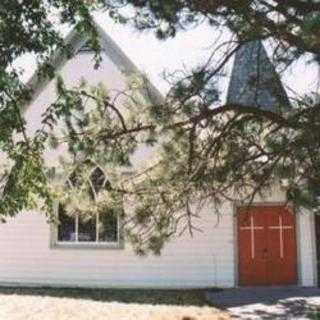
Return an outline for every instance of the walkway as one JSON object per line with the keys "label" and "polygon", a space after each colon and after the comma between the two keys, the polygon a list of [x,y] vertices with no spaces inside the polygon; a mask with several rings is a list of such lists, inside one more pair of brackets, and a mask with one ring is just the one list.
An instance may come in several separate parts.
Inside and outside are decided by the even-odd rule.
{"label": "walkway", "polygon": [[[259,319],[268,320],[282,320],[286,319],[295,320],[320,320],[320,288],[294,287],[266,287],[252,288],[252,287],[232,289],[228,289],[220,291],[208,291],[207,296],[208,300],[215,306],[225,309],[231,313],[233,319],[238,319],[255,320]],[[319,310],[318,315],[316,310]]]}

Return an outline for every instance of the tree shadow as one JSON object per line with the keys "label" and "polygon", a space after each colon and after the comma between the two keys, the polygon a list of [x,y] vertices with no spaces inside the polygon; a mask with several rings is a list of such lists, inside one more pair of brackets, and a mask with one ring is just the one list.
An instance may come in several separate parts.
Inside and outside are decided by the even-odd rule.
{"label": "tree shadow", "polygon": [[278,301],[275,305],[270,304],[264,305],[263,303],[256,306],[252,306],[247,309],[246,308],[240,312],[234,311],[232,309],[232,319],[244,319],[248,320],[252,319],[271,320],[303,319],[320,320],[319,306],[313,305],[309,303],[307,299],[294,299],[292,300],[286,300]]}
{"label": "tree shadow", "polygon": [[234,319],[261,319],[265,320],[278,319],[305,319],[320,320],[320,292],[319,288],[287,287],[253,287],[251,288],[242,288],[225,290],[221,292],[208,292],[208,297],[213,305],[231,312]]}

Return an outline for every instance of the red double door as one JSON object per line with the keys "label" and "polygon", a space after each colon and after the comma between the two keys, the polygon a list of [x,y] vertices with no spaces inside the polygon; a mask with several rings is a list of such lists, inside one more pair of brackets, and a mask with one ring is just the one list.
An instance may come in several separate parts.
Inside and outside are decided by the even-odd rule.
{"label": "red double door", "polygon": [[295,221],[294,216],[290,210],[283,206],[255,206],[248,208],[239,208],[238,215],[238,232],[239,254],[239,285],[245,286],[268,285],[287,285],[296,283],[296,250],[295,227]]}

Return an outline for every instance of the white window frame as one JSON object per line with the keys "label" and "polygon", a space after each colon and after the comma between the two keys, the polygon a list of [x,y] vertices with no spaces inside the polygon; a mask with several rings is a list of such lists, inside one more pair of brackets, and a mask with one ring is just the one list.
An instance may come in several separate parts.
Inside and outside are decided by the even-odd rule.
{"label": "white window frame", "polygon": [[[98,229],[99,221],[99,213],[96,214],[96,241],[79,241],[78,238],[79,232],[78,234],[79,224],[79,216],[77,215],[74,217],[75,221],[75,241],[58,241],[58,225],[54,225],[53,236],[54,241],[51,241],[51,247],[54,248],[105,248],[122,249],[124,248],[122,238],[122,231],[120,227],[120,223],[119,214],[117,214],[117,241],[99,241],[99,227]],[[105,179],[103,185],[104,186],[108,180],[106,175],[104,171],[100,166],[97,166],[91,171],[90,176],[97,167],[105,174]],[[95,189],[92,184],[90,178],[89,181],[90,185],[95,197],[97,196]],[[59,217],[59,206],[57,203],[56,208],[56,216]],[[70,186],[73,184],[69,182]]]}
{"label": "white window frame", "polygon": [[78,240],[79,232],[78,233],[79,225],[79,216],[77,215],[74,217],[75,221],[75,240],[73,241],[59,241],[58,238],[58,225],[57,228],[57,238],[56,243],[59,245],[75,245],[79,246],[83,245],[88,246],[92,245],[97,246],[97,245],[102,246],[109,246],[113,247],[119,245],[120,243],[120,234],[119,219],[119,215],[117,215],[117,240],[115,241],[99,241],[99,232],[98,228],[99,220],[99,213],[97,213],[96,216],[96,240],[94,241],[80,241]]}

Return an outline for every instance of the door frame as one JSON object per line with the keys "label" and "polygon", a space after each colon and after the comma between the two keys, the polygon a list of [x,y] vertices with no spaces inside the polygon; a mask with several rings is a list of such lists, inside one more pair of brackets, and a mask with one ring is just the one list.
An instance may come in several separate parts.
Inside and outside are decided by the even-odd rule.
{"label": "door frame", "polygon": [[[239,208],[244,206],[247,204],[236,201],[233,204],[233,219],[234,249],[234,286],[239,287],[239,247],[238,226],[238,217],[237,213]],[[296,285],[301,285],[301,270],[300,261],[301,261],[300,257],[301,253],[300,242],[300,234],[299,230],[300,230],[299,220],[296,214],[294,206],[288,205],[293,210],[294,218],[295,230],[296,252]],[[289,204],[284,201],[254,201],[249,205],[253,207],[274,206],[284,206]]]}
{"label": "door frame", "polygon": [[312,247],[314,255],[313,253],[314,262],[313,260],[314,272],[315,286],[320,287],[320,275],[318,261],[318,254],[319,256],[318,250],[320,250],[320,249],[317,245],[318,240],[317,239],[317,219],[316,214],[311,214],[312,218],[312,228],[311,233],[313,237]]}

